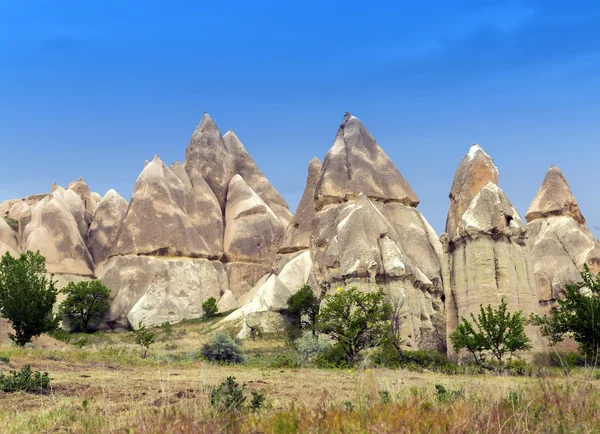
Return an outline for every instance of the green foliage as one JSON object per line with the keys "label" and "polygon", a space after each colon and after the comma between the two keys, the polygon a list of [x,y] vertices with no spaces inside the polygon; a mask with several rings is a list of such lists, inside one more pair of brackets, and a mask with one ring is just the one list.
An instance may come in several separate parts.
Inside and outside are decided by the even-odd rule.
{"label": "green foliage", "polygon": [[436,398],[441,402],[451,402],[464,397],[464,391],[460,389],[456,390],[452,390],[446,389],[442,384],[435,384],[436,394]]}
{"label": "green foliage", "polygon": [[56,328],[58,320],[52,312],[53,306],[56,301],[57,292],[54,281],[46,275],[45,259],[39,252],[35,253],[29,251],[16,258],[12,257],[8,252],[3,256],[0,262],[0,314],[10,321],[15,332],[10,338],[19,346],[23,346],[36,336]]}
{"label": "green foliage", "polygon": [[0,362],[2,362],[9,365],[10,361],[9,357],[4,356],[0,356]]}
{"label": "green foliage", "polygon": [[88,343],[88,339],[87,337],[83,337],[75,341],[71,344],[78,349],[82,349]]}
{"label": "green foliage", "polygon": [[72,338],[72,335],[64,329],[58,327],[47,333],[53,338],[65,343],[70,343]]}
{"label": "green foliage", "polygon": [[531,315],[530,319],[533,324],[539,326],[543,335],[547,337],[552,345],[562,341],[565,334],[570,334],[578,344],[582,353],[595,358],[600,350],[600,296],[600,273],[595,277],[590,271],[586,263],[581,274],[581,281],[572,285],[566,285],[564,297],[557,300],[558,308],[549,316]]}
{"label": "green foliage", "polygon": [[283,368],[295,368],[299,365],[297,358],[290,354],[285,353],[281,353],[276,356],[274,361],[270,365],[270,367],[278,369]]}
{"label": "green foliage", "polygon": [[329,369],[334,368],[339,368],[343,369],[351,367],[352,364],[349,362],[344,349],[340,344],[335,344],[322,354],[314,359],[315,365],[320,368],[325,368]]}
{"label": "green foliage", "polygon": [[235,377],[230,376],[217,387],[213,387],[210,391],[209,397],[211,406],[215,407],[221,410],[230,411],[241,411],[247,398],[244,393],[245,391],[245,385],[241,385],[235,381]]}
{"label": "green foliage", "polygon": [[209,342],[204,345],[201,350],[202,356],[211,361],[216,362],[234,364],[241,364],[245,363],[246,357],[243,349],[239,343],[226,333],[222,332],[217,332],[211,336]]}
{"label": "green foliage", "polygon": [[265,397],[263,393],[256,391],[251,391],[251,399],[247,406],[245,404],[247,400],[245,384],[241,385],[235,381],[235,377],[229,376],[219,385],[211,388],[209,395],[210,405],[216,408],[227,413],[238,413],[245,410],[256,411],[260,410],[263,406],[265,402]]}
{"label": "green foliage", "polygon": [[161,324],[160,327],[167,337],[169,337],[172,335],[173,329],[171,324],[169,323],[171,322],[166,321]]}
{"label": "green foliage", "polygon": [[60,304],[59,311],[63,319],[70,329],[75,332],[89,332],[99,325],[110,307],[110,290],[97,280],[91,281],[71,282],[60,292],[67,296],[64,301]]}
{"label": "green foliage", "polygon": [[420,372],[426,369],[431,371],[443,373],[449,375],[453,375],[465,372],[466,367],[462,367],[450,361],[445,355],[433,350],[414,350],[403,351],[401,356],[397,351],[395,347],[390,343],[386,342],[373,353],[373,365],[391,368],[400,368]]}
{"label": "green foliage", "polygon": [[40,392],[49,387],[51,379],[50,378],[48,372],[32,371],[31,366],[30,365],[26,365],[19,371],[12,370],[7,374],[0,373],[0,391],[8,393],[11,392],[21,391],[30,392]]}
{"label": "green foliage", "polygon": [[147,330],[141,320],[138,325],[138,329],[134,330],[135,338],[135,343],[141,347],[141,352],[140,356],[143,358],[147,358],[147,352],[152,344],[155,342],[156,335],[156,331]]}
{"label": "green foliage", "polygon": [[208,299],[203,303],[202,304],[202,308],[205,314],[205,317],[208,318],[212,317],[217,314],[218,310],[217,303],[217,301],[215,297],[211,297]]}
{"label": "green foliage", "polygon": [[292,340],[300,336],[303,330],[308,329],[316,336],[316,330],[317,318],[320,308],[320,304],[311,287],[306,284],[295,294],[290,297],[287,302],[288,306],[287,310],[291,320],[291,328],[287,330],[288,334]]}
{"label": "green foliage", "polygon": [[462,322],[449,337],[456,352],[465,349],[471,353],[476,363],[482,366],[486,365],[486,357],[491,355],[491,362],[496,361],[502,369],[504,355],[508,353],[510,360],[515,352],[531,349],[530,340],[525,333],[525,321],[521,311],[511,314],[507,310],[506,302],[502,300],[500,306],[495,310],[489,305],[484,309],[482,305],[477,319],[471,314],[472,323],[463,317]]}
{"label": "green foliage", "polygon": [[380,390],[379,393],[381,403],[385,405],[390,404],[392,401],[392,397],[391,393],[387,390]]}
{"label": "green foliage", "polygon": [[390,325],[389,319],[392,312],[392,306],[385,301],[385,295],[382,288],[374,292],[366,293],[353,287],[348,289],[339,288],[335,293],[326,296],[318,316],[318,329],[335,340],[344,353],[349,363],[355,362],[359,352],[363,349],[377,346],[384,342],[387,337]]}
{"label": "green foliage", "polygon": [[328,342],[319,339],[309,330],[305,330],[300,338],[295,341],[294,345],[298,354],[298,364],[305,365],[312,362],[330,350],[331,346]]}
{"label": "green foliage", "polygon": [[538,353],[534,355],[533,362],[534,364],[540,366],[544,366],[572,369],[576,367],[584,367],[593,364],[594,360],[589,359],[583,354],[576,352],[570,352],[550,351],[546,353]]}

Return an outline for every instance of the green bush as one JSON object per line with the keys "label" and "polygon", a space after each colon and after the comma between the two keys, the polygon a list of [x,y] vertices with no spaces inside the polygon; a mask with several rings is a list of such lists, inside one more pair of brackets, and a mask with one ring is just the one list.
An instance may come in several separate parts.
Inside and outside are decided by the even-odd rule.
{"label": "green bush", "polygon": [[59,312],[68,328],[75,332],[88,332],[95,329],[102,323],[104,316],[110,307],[110,290],[97,280],[91,281],[71,282],[64,288],[60,291],[67,296],[64,301],[60,303]]}
{"label": "green bush", "polygon": [[2,362],[9,365],[10,361],[9,357],[4,356],[0,356],[0,362]]}
{"label": "green bush", "polygon": [[299,363],[296,357],[290,354],[285,353],[281,353],[276,356],[274,361],[270,365],[271,368],[279,369],[282,368],[296,368]]}
{"label": "green bush", "polygon": [[241,364],[245,363],[246,357],[243,349],[239,343],[226,333],[222,332],[219,332],[212,335],[208,343],[202,346],[201,352],[202,356],[208,360],[215,362],[235,364]]}
{"label": "green bush", "polygon": [[211,297],[205,301],[202,305],[203,310],[206,318],[209,318],[217,314],[218,310],[217,301],[215,297]]}
{"label": "green bush", "polygon": [[452,390],[446,389],[442,384],[435,384],[436,393],[436,397],[439,401],[444,402],[451,402],[464,397],[464,391],[460,389],[456,390]]}
{"label": "green bush", "polygon": [[155,342],[156,335],[156,331],[147,330],[141,320],[138,325],[138,329],[134,330],[135,338],[135,343],[141,347],[141,351],[140,355],[143,359],[147,357],[147,352],[152,344]]}
{"label": "green bush", "polygon": [[47,334],[52,337],[54,337],[53,338],[65,343],[70,343],[72,338],[71,334],[65,330],[61,328],[57,328],[53,330],[52,330]]}
{"label": "green bush", "polygon": [[295,294],[290,297],[287,302],[288,306],[287,310],[291,320],[291,325],[286,331],[290,339],[293,340],[297,338],[301,335],[302,331],[306,329],[310,330],[313,335],[316,335],[316,331],[317,319],[320,308],[320,303],[310,286],[305,285]]}
{"label": "green bush", "polygon": [[210,389],[209,398],[211,405],[221,411],[229,413],[239,413],[246,410],[257,411],[261,409],[265,401],[265,397],[263,393],[256,391],[251,392],[251,401],[246,406],[247,397],[245,393],[245,384],[241,385],[235,381],[235,377],[229,376],[219,385]]}
{"label": "green bush", "polygon": [[335,293],[327,295],[321,308],[317,319],[319,331],[330,336],[344,352],[347,359],[350,364],[356,363],[358,354],[361,350],[378,346],[387,339],[390,325],[390,318],[392,314],[392,307],[386,300],[386,296],[382,288],[374,292],[364,293],[354,286],[350,288],[338,288]]}
{"label": "green bush", "polygon": [[49,376],[48,372],[32,371],[31,366],[30,365],[26,365],[19,371],[12,370],[7,374],[0,373],[0,391],[8,393],[11,392],[21,391],[30,392],[40,392],[48,388],[51,380]]}
{"label": "green bush", "polygon": [[56,328],[58,321],[52,311],[57,295],[56,283],[46,275],[45,259],[39,252],[35,253],[29,251],[16,258],[12,257],[7,251],[0,261],[0,314],[9,320],[15,333],[9,336],[18,346],[23,346],[33,338]]}
{"label": "green bush", "polygon": [[335,368],[339,368],[343,369],[351,367],[353,364],[348,361],[345,350],[339,344],[335,344],[322,354],[314,359],[315,365],[320,368],[326,368],[330,369]]}
{"label": "green bush", "polygon": [[306,329],[302,334],[302,336],[295,341],[294,344],[298,354],[298,364],[305,365],[312,362],[330,350],[331,346],[328,342],[319,339],[313,335],[312,331]]}
{"label": "green bush", "polygon": [[571,369],[575,367],[583,367],[593,365],[595,364],[593,358],[588,358],[583,354],[576,352],[569,352],[551,351],[547,353],[538,353],[534,355],[533,362],[535,365],[552,367],[567,368]]}

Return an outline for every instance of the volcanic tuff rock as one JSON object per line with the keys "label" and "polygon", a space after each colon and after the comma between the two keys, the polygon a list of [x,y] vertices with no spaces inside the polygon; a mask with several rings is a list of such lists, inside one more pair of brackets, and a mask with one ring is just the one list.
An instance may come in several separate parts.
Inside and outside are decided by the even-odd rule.
{"label": "volcanic tuff rock", "polygon": [[327,153],[315,192],[315,208],[320,211],[326,204],[339,203],[354,199],[361,192],[370,198],[378,200],[394,201],[413,206],[418,205],[419,201],[412,189],[386,154],[379,146],[373,137],[356,117],[347,113],[338,131],[332,148]]}
{"label": "volcanic tuff rock", "polygon": [[16,233],[2,217],[0,217],[0,257],[8,251],[12,256],[16,256],[18,253],[18,242]]}
{"label": "volcanic tuff rock", "polygon": [[96,193],[91,192],[87,184],[83,180],[83,178],[79,178],[78,181],[72,182],[67,186],[67,190],[71,190],[78,194],[82,200],[87,216],[88,221],[91,221],[95,212],[97,206],[100,202],[102,198]]}
{"label": "volcanic tuff rock", "polygon": [[271,209],[277,216],[285,228],[291,220],[292,216],[287,203],[284,199],[263,174],[247,151],[242,143],[233,131],[229,130],[223,137],[227,149],[231,156],[231,160],[234,166],[233,171],[234,174],[239,174],[245,181]]}
{"label": "volcanic tuff rock", "polygon": [[111,189],[104,196],[97,206],[88,233],[88,243],[90,251],[97,265],[105,261],[108,257],[110,251],[114,243],[114,239],[121,223],[127,211],[128,205],[125,199],[120,196],[116,191]]}
{"label": "volcanic tuff rock", "polygon": [[317,211],[311,227],[310,252],[313,262],[313,277],[324,292],[340,286],[356,286],[364,290],[373,290],[382,285],[391,299],[398,303],[403,317],[403,336],[408,344],[422,348],[438,347],[440,342],[433,337],[444,333],[442,319],[444,315],[441,258],[441,245],[434,231],[417,210],[418,198],[391,161],[358,119],[347,113],[331,149],[326,155],[314,194],[314,207]]}
{"label": "volcanic tuff rock", "polygon": [[208,233],[204,230],[209,227],[219,227],[218,222],[205,222],[206,217],[195,200],[195,193],[190,184],[183,183],[156,155],[152,162],[145,167],[136,182],[130,204],[116,237],[116,243],[109,256],[122,255],[141,255],[201,257],[206,258],[219,256],[219,251],[209,249],[208,245],[215,246],[213,240],[219,233]]}
{"label": "volcanic tuff rock", "polygon": [[[506,196],[492,180],[480,186],[485,179],[497,179],[497,171],[491,158],[476,144],[463,160],[457,172],[450,194],[450,207],[447,224],[448,235],[442,235],[447,253],[447,270],[445,274],[447,323],[449,332],[453,331],[462,317],[469,318],[471,313],[478,315],[480,305],[498,305],[504,298],[510,312],[523,310],[525,317],[538,312],[538,301],[530,255],[526,245],[527,232],[526,226]],[[539,349],[541,342],[538,330],[530,329],[529,334],[534,346]]]}
{"label": "volcanic tuff rock", "polygon": [[580,272],[586,262],[594,273],[600,273],[600,243],[592,234],[585,224],[585,220],[564,176],[558,167],[551,166],[526,215],[530,234],[528,239],[540,302],[546,308],[553,307],[563,291],[566,284],[574,283],[580,280]]}

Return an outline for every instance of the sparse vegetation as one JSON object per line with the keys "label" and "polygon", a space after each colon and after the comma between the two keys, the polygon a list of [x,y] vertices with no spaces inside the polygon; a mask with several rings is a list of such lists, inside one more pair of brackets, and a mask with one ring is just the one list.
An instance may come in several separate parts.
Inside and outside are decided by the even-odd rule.
{"label": "sparse vegetation", "polygon": [[251,401],[246,405],[247,398],[245,385],[241,385],[236,381],[234,376],[229,376],[221,384],[216,387],[211,388],[210,393],[210,402],[211,406],[215,407],[219,410],[226,413],[232,413],[241,412],[246,410],[255,411],[259,411],[265,402],[265,397],[263,393],[256,391],[251,391]]}
{"label": "sparse vegetation", "polygon": [[71,282],[60,292],[66,295],[65,299],[60,305],[59,312],[69,329],[75,332],[88,332],[94,329],[101,323],[106,313],[110,307],[110,290],[97,280],[91,280],[93,281]]}
{"label": "sparse vegetation", "polygon": [[229,335],[223,332],[218,332],[211,336],[210,340],[202,348],[201,353],[203,357],[210,361],[215,362],[234,364],[244,363],[246,359],[244,352],[240,344]]}
{"label": "sparse vegetation", "polygon": [[471,313],[472,322],[463,317],[461,323],[450,336],[450,340],[453,344],[454,350],[458,352],[465,349],[472,355],[476,364],[492,369],[494,361],[501,370],[504,366],[504,357],[507,353],[510,361],[516,352],[531,349],[530,340],[525,333],[525,320],[520,310],[512,314],[508,312],[506,303],[503,299],[497,310],[488,305],[485,309],[480,305],[480,312],[477,318]]}
{"label": "sparse vegetation", "polygon": [[52,311],[57,295],[54,281],[46,275],[45,259],[39,252],[35,253],[29,251],[14,259],[7,251],[0,261],[0,314],[9,320],[14,330],[10,337],[17,345],[22,346],[30,342],[32,338],[56,328],[58,321]]}
{"label": "sparse vegetation", "polygon": [[51,380],[49,376],[48,372],[32,371],[31,366],[26,364],[20,371],[11,370],[7,375],[0,372],[0,391],[8,393],[20,391],[29,392],[41,392],[48,388]]}
{"label": "sparse vegetation", "polygon": [[135,338],[135,343],[141,347],[141,351],[140,355],[142,359],[147,357],[147,353],[151,345],[154,344],[156,336],[156,332],[151,330],[146,329],[141,320],[138,325],[138,328],[134,330]]}
{"label": "sparse vegetation", "polygon": [[206,300],[206,301],[202,303],[202,308],[205,314],[205,318],[210,318],[216,315],[218,311],[217,301],[215,297],[211,297]]}

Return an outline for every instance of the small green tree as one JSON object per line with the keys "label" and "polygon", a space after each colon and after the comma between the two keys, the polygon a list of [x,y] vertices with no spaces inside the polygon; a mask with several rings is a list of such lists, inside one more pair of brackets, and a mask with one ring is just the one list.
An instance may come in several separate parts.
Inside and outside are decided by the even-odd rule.
{"label": "small green tree", "polygon": [[307,329],[311,331],[314,336],[316,336],[316,329],[317,317],[319,313],[320,305],[318,298],[315,296],[311,287],[307,285],[305,285],[296,293],[289,298],[287,302],[288,306],[287,310],[291,318],[291,325],[295,333],[289,338],[296,339],[301,335],[303,330]]}
{"label": "small green tree", "polygon": [[135,343],[141,347],[141,358],[147,358],[147,352],[152,344],[154,344],[156,336],[156,331],[147,330],[141,321],[140,321],[137,329],[134,329],[135,339]]}
{"label": "small green tree", "polygon": [[581,274],[581,281],[571,285],[566,285],[563,298],[557,300],[558,308],[550,315],[541,316],[532,314],[530,320],[535,325],[540,326],[541,333],[549,339],[551,346],[561,342],[566,334],[570,334],[578,344],[582,353],[588,356],[596,357],[600,349],[600,273],[594,277],[586,263]]}
{"label": "small green tree", "polygon": [[348,289],[339,288],[335,293],[326,296],[317,318],[318,330],[334,339],[343,350],[348,361],[354,363],[359,352],[363,349],[377,346],[384,342],[388,335],[392,306],[387,302],[383,289],[368,293],[360,291],[356,286]]}
{"label": "small green tree", "polygon": [[88,332],[99,325],[110,307],[110,290],[97,280],[87,282],[69,283],[61,292],[66,295],[66,299],[60,304],[59,312],[63,319],[73,331],[80,332]]}
{"label": "small green tree", "polygon": [[202,305],[203,310],[206,318],[209,318],[215,315],[218,311],[217,301],[215,297],[211,297],[205,301]]}
{"label": "small green tree", "polygon": [[56,301],[57,291],[54,280],[46,275],[45,259],[39,252],[35,253],[29,251],[16,258],[12,257],[8,252],[3,256],[0,262],[0,314],[9,320],[15,333],[9,336],[17,345],[22,346],[31,341],[32,338],[41,334],[55,329],[58,323],[58,319],[52,312],[53,306]]}
{"label": "small green tree", "polygon": [[465,349],[472,354],[477,364],[484,366],[488,353],[502,368],[504,355],[508,353],[510,360],[515,352],[531,349],[530,341],[525,332],[525,320],[520,310],[512,314],[508,312],[506,302],[502,299],[500,306],[495,310],[489,305],[484,309],[481,304],[477,319],[471,314],[472,323],[463,317],[461,323],[449,337],[456,352]]}

